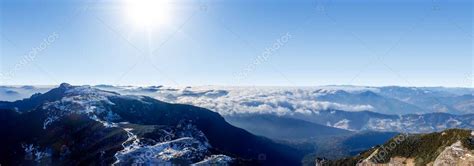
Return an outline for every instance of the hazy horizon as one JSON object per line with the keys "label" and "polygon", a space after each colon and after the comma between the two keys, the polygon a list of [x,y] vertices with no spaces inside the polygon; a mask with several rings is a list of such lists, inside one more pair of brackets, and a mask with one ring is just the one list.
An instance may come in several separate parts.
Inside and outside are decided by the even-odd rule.
{"label": "hazy horizon", "polygon": [[49,85],[43,84],[12,84],[8,85],[6,84],[0,85],[1,86],[8,86],[17,87],[26,86],[49,87],[55,87],[61,85],[59,84],[66,83],[75,86],[104,86],[102,85],[109,86],[124,87],[128,86],[135,87],[148,87],[153,86],[176,87],[235,87],[239,88],[252,87],[260,87],[264,88],[269,87],[269,88],[273,87],[280,88],[278,87],[285,88],[308,88],[331,87],[368,87],[368,88],[372,87],[376,88],[385,87],[393,87],[416,88],[461,88],[474,89],[474,87],[467,87],[445,86],[414,86],[392,85],[383,85],[379,86],[367,85],[166,85],[162,84],[144,85],[126,85],[98,84],[73,84],[66,82],[62,82],[62,83],[56,84],[47,84]]}

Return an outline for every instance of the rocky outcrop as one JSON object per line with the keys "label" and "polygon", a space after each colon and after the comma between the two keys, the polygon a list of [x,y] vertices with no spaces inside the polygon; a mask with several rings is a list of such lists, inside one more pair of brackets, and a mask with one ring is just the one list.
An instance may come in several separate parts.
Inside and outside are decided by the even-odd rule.
{"label": "rocky outcrop", "polygon": [[399,157],[395,157],[391,158],[389,162],[381,164],[382,163],[375,163],[371,160],[370,159],[379,151],[377,150],[368,158],[356,165],[359,166],[415,166],[414,159],[410,158]]}
{"label": "rocky outcrop", "polygon": [[468,166],[474,166],[474,132],[470,130],[456,129],[450,129],[442,132],[423,134],[410,134],[404,135],[402,134],[381,145],[372,148],[354,157],[332,161],[331,161],[326,165],[347,165],[370,166],[426,166],[449,166],[453,165]]}
{"label": "rocky outcrop", "polygon": [[[474,151],[468,149],[463,146],[461,141],[457,141],[457,142],[448,147],[445,148],[436,159],[435,161],[428,164],[430,166],[449,166],[453,165],[464,166],[474,166]],[[415,166],[415,160],[411,158],[397,157],[392,157],[388,163],[384,163],[382,164],[373,162],[372,158],[378,151],[377,149],[373,154],[366,159],[357,164],[359,166]]]}
{"label": "rocky outcrop", "polygon": [[473,151],[469,150],[462,145],[461,141],[459,141],[448,147],[446,147],[444,151],[438,156],[434,162],[433,166],[457,165],[459,165],[474,166],[474,156]]}

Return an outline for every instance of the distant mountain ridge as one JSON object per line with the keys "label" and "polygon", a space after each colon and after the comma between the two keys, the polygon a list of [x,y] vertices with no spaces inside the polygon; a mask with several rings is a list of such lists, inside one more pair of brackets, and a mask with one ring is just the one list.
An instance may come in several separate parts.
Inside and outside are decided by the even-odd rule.
{"label": "distant mountain ridge", "polygon": [[[385,97],[371,91],[365,91],[358,93],[349,93],[345,91],[339,90],[333,93],[323,94],[316,97],[317,100],[322,101],[334,102],[344,104],[357,105],[355,104],[362,105],[369,105],[373,107],[375,112],[379,113],[390,114],[402,114],[417,113],[421,113],[425,112],[423,109],[411,104],[400,101],[399,100]],[[393,110],[397,110],[397,112],[393,112]]]}
{"label": "distant mountain ridge", "polygon": [[317,139],[323,137],[341,136],[346,135],[352,134],[352,132],[347,130],[332,127],[309,122],[307,121],[291,118],[283,117],[279,117],[275,115],[243,115],[239,116],[230,116],[225,118],[230,123],[239,127],[247,130],[257,135],[261,135],[270,138],[278,140],[287,140],[310,139],[308,138]]}
{"label": "distant mountain ridge", "polygon": [[356,131],[367,131],[399,132],[418,133],[424,133],[435,132],[453,128],[474,129],[474,114],[456,115],[445,113],[408,114],[404,115],[387,115],[368,111],[354,112],[350,112],[338,110],[323,110],[325,111],[320,111],[316,114],[306,115],[296,114],[291,117],[319,124],[325,124],[329,126],[345,129]]}

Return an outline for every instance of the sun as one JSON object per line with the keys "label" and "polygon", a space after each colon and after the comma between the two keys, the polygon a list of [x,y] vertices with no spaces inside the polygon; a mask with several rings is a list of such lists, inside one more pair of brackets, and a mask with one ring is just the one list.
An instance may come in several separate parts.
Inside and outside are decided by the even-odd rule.
{"label": "sun", "polygon": [[143,27],[148,27],[148,28],[157,26],[161,26],[165,24],[169,23],[171,15],[172,6],[170,0],[125,0],[126,15],[135,25]]}

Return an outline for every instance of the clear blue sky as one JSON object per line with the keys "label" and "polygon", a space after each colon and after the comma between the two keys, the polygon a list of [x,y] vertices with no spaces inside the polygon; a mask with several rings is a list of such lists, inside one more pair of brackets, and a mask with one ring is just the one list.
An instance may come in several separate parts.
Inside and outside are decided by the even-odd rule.
{"label": "clear blue sky", "polygon": [[[57,84],[61,82],[76,84],[164,85],[252,85],[307,86],[343,84],[380,86],[387,85],[420,86],[452,86],[465,87],[472,86],[473,68],[473,3],[469,0],[364,0],[355,2],[351,0],[236,0],[202,1],[175,0],[167,17],[171,20],[149,28],[138,27],[126,14],[127,5],[120,0],[83,1],[43,0],[2,0],[0,7],[1,72],[10,74],[11,78],[3,79],[1,84]],[[281,47],[267,56],[265,61],[254,62],[270,47],[286,34],[292,35],[287,42],[280,43]],[[44,44],[43,39],[57,33],[57,38],[40,51],[29,61],[21,60],[34,48]],[[238,72],[242,77],[235,77]]]}

